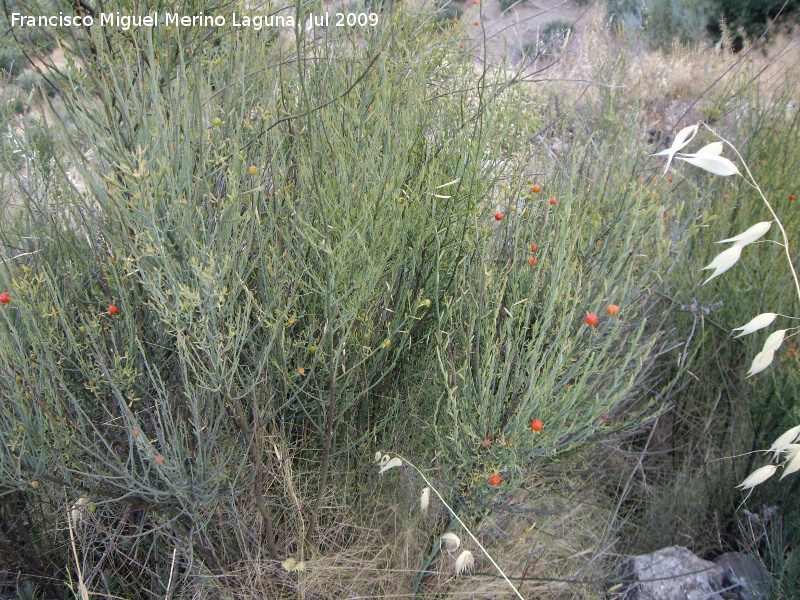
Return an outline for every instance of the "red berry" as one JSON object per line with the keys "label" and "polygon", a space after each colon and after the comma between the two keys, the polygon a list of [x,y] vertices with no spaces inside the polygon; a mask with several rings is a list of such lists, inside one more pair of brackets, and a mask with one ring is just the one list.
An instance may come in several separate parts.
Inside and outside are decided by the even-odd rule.
{"label": "red berry", "polygon": [[543,427],[543,423],[541,420],[537,419],[533,419],[530,424],[530,428],[535,432],[539,432],[542,431]]}
{"label": "red berry", "polygon": [[606,310],[607,314],[612,315],[616,315],[619,309],[618,305],[614,304],[609,304],[606,308]]}
{"label": "red berry", "polygon": [[481,442],[481,443],[484,448],[489,448],[491,445],[491,441],[488,439],[486,439]]}
{"label": "red berry", "polygon": [[531,189],[533,192],[534,193],[540,193],[541,189],[541,188],[538,184],[534,184]]}
{"label": "red berry", "polygon": [[160,464],[164,462],[164,459],[162,455],[156,455],[154,459],[155,461],[156,462]]}
{"label": "red berry", "polygon": [[112,305],[109,306],[108,309],[109,314],[114,315],[118,314],[119,310],[117,306],[112,304]]}
{"label": "red berry", "polygon": [[556,205],[557,203],[557,199],[554,197],[549,199],[549,203],[552,205]]}
{"label": "red berry", "polygon": [[532,252],[536,252],[538,249],[538,245],[536,244],[532,244],[530,247],[530,251]]}
{"label": "red berry", "polygon": [[538,261],[537,260],[535,257],[529,257],[528,260],[529,264],[534,265],[536,265]]}
{"label": "red berry", "polygon": [[795,196],[796,195],[792,194],[787,198],[791,201],[794,201],[795,200]]}
{"label": "red berry", "polygon": [[503,215],[501,212],[497,212],[494,216],[495,220],[500,221],[503,219]]}
{"label": "red berry", "polygon": [[4,292],[0,294],[0,303],[7,304],[10,302],[10,297],[11,299],[10,293],[6,292]]}
{"label": "red berry", "polygon": [[605,413],[601,413],[599,417],[602,421],[607,421],[609,418],[609,416]]}
{"label": "red berry", "polygon": [[596,326],[599,321],[599,320],[598,316],[594,313],[587,313],[585,320],[586,323],[591,326]]}
{"label": "red berry", "polygon": [[490,479],[490,483],[492,486],[496,486],[500,484],[501,482],[501,477],[498,475],[492,475]]}

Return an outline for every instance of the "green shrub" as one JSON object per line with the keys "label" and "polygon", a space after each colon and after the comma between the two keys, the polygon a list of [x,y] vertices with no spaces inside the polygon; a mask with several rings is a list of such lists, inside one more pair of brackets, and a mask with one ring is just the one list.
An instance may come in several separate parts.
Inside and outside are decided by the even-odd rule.
{"label": "green shrub", "polygon": [[33,92],[38,96],[45,95],[49,97],[54,97],[57,93],[57,89],[52,74],[45,77],[33,71],[29,70],[17,76],[16,83],[22,91],[29,94]]}
{"label": "green shrub", "polygon": [[439,24],[444,25],[448,25],[453,24],[461,19],[464,13],[463,9],[451,0],[447,0],[441,4],[436,14],[436,19]]}
{"label": "green shrub", "polygon": [[614,25],[623,30],[643,32],[651,45],[668,51],[675,41],[685,44],[700,41],[705,37],[708,26],[712,23],[714,16],[713,0],[705,0],[701,2],[691,2],[687,0],[647,0],[641,3],[630,0],[607,0],[607,18]]}
{"label": "green shrub", "polygon": [[556,19],[547,23],[541,31],[540,36],[541,43],[544,45],[548,45],[552,43],[558,44],[560,42],[569,34],[574,33],[574,28],[571,22],[561,19]]}
{"label": "green shrub", "polygon": [[0,49],[0,76],[5,79],[12,79],[28,67],[28,62],[22,50],[12,45],[8,45]]}
{"label": "green shrub", "polygon": [[507,10],[512,6],[523,0],[500,0],[499,5],[501,9],[501,11],[505,12]]}

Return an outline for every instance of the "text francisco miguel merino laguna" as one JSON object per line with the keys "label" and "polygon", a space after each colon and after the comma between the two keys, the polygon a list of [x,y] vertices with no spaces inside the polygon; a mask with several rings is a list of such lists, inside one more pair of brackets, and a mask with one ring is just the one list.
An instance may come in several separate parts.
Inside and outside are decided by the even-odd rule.
{"label": "text francisco miguel merino laguna", "polygon": [[295,27],[295,18],[293,14],[282,15],[278,14],[260,15],[241,14],[234,12],[229,18],[223,15],[204,15],[201,11],[198,15],[188,16],[177,13],[163,13],[163,18],[157,11],[146,15],[127,15],[116,12],[101,13],[95,17],[88,15],[72,15],[61,13],[54,15],[26,15],[19,13],[11,13],[11,25],[19,27],[89,27],[95,25],[115,27],[126,30],[132,27],[155,27],[162,24],[167,27],[223,27],[229,24],[234,27],[249,27],[259,31],[262,27]]}

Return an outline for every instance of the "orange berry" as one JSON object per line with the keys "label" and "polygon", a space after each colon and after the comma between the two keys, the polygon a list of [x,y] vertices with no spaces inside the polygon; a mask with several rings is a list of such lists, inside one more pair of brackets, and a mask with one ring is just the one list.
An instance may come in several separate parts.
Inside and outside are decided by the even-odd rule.
{"label": "orange berry", "polygon": [[114,315],[118,314],[119,310],[117,306],[112,304],[108,307],[108,311],[110,315]]}
{"label": "orange berry", "polygon": [[606,308],[606,310],[607,314],[612,315],[616,315],[619,309],[619,306],[615,304],[609,304]]}
{"label": "orange berry", "polygon": [[672,177],[668,177],[668,182],[672,183],[673,182],[673,178]]}
{"label": "orange berry", "polygon": [[162,455],[156,455],[154,459],[156,463],[162,464],[164,461],[164,459]]}
{"label": "orange berry", "polygon": [[556,205],[557,203],[557,199],[554,197],[549,199],[549,203],[552,205]]}
{"label": "orange berry", "polygon": [[495,220],[500,221],[503,219],[503,214],[500,212],[496,212],[494,216]]}
{"label": "orange berry", "polygon": [[477,26],[481,25],[480,24],[480,22],[476,20],[475,22],[474,20],[474,25]]}
{"label": "orange berry", "polygon": [[532,244],[530,247],[530,251],[532,252],[536,252],[538,249],[538,245],[536,244]]}
{"label": "orange berry", "polygon": [[541,189],[541,188],[538,184],[534,184],[531,189],[533,193],[540,193]]}
{"label": "orange berry", "polygon": [[599,321],[599,320],[598,316],[594,313],[587,313],[585,320],[586,323],[591,326],[596,326]]}
{"label": "orange berry", "polygon": [[790,201],[794,201],[795,200],[795,196],[796,195],[792,194],[788,196],[788,200]]}
{"label": "orange berry", "polygon": [[533,419],[530,424],[530,427],[532,431],[537,432],[541,432],[543,429],[543,423],[541,420],[537,419]]}
{"label": "orange berry", "polygon": [[141,432],[140,431],[138,428],[134,428],[132,431],[133,436],[139,436]]}
{"label": "orange berry", "polygon": [[298,367],[297,371],[300,376],[305,375],[305,369],[302,367]]}
{"label": "orange berry", "polygon": [[491,445],[491,441],[488,439],[486,439],[481,442],[481,443],[484,448],[489,448]]}
{"label": "orange berry", "polygon": [[539,261],[538,260],[538,259],[534,257],[530,257],[528,261],[532,266],[537,266]]}
{"label": "orange berry", "polygon": [[4,292],[0,294],[0,303],[4,304],[8,304],[9,303],[11,298],[10,293],[6,292]]}
{"label": "orange berry", "polygon": [[462,42],[459,46],[460,49],[464,49],[464,47],[465,47],[463,43]]}
{"label": "orange berry", "polygon": [[496,486],[500,484],[501,482],[501,477],[498,475],[492,475],[490,479],[490,483],[492,486]]}

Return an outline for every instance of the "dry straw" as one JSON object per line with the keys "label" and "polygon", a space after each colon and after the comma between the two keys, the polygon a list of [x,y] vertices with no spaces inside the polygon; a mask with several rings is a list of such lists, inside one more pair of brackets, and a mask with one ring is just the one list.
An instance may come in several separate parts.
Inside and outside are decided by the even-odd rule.
{"label": "dry straw", "polygon": [[[423,497],[426,490],[432,490],[454,518],[461,526],[485,555],[518,597],[524,600],[524,598],[482,544],[450,506],[439,492],[416,466],[407,460],[396,456],[392,458],[386,453],[378,461],[379,452],[374,456],[380,467],[379,474],[383,473],[392,468],[408,464],[421,476],[427,486],[423,492]],[[474,566],[474,555],[468,550],[463,550],[456,559],[454,567],[456,576],[470,572]],[[439,546],[443,546],[450,552],[459,548],[461,544],[460,538],[454,532],[447,532],[440,537]]]}

